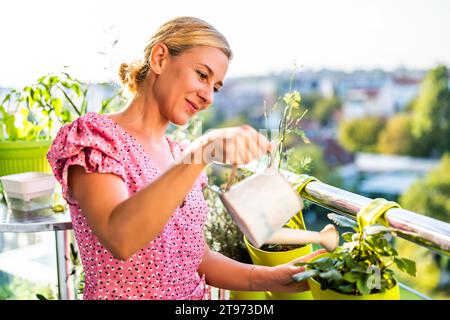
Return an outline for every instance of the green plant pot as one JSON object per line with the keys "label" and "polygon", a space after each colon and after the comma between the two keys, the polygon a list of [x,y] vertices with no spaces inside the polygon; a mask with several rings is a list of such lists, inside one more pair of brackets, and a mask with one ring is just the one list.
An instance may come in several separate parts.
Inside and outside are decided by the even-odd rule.
{"label": "green plant pot", "polygon": [[241,291],[237,291],[231,290],[230,293],[230,300],[265,300],[266,298],[266,294],[265,292]]}
{"label": "green plant pot", "polygon": [[[295,249],[286,251],[272,252],[262,250],[255,247],[244,236],[244,241],[248,250],[253,263],[257,265],[271,266],[275,266],[289,262],[295,259],[313,252],[313,248],[311,244]],[[309,290],[304,292],[296,293],[270,292],[266,292],[266,298],[269,300],[310,300],[313,298]],[[295,229],[305,229],[305,226],[301,212],[300,212],[290,220],[290,221],[285,225]]]}
{"label": "green plant pot", "polygon": [[[387,290],[383,293],[379,293],[367,295],[361,295],[357,296],[353,295],[339,293],[330,289],[322,290],[319,282],[318,282],[312,278],[308,278],[307,280],[314,300],[400,300],[400,291],[398,283],[391,289]],[[319,255],[310,260],[311,262],[329,255],[327,252],[323,254]]]}
{"label": "green plant pot", "polygon": [[0,176],[31,171],[44,172],[52,173],[51,168],[46,158],[46,155],[52,142],[51,140],[46,140],[44,141],[0,141]]}
{"label": "green plant pot", "polygon": [[[271,252],[262,250],[255,247],[244,237],[244,240],[248,249],[253,263],[257,265],[270,266],[275,266],[286,263],[295,259],[301,256],[309,254],[313,252],[312,245],[308,245],[292,250],[276,252]],[[298,293],[268,292],[266,294],[266,298],[270,300],[311,300],[312,296],[309,291]]]}

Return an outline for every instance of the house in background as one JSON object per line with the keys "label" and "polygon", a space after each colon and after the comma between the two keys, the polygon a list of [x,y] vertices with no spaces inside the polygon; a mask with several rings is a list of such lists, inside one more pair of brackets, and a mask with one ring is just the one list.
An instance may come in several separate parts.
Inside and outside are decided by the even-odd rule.
{"label": "house in background", "polygon": [[343,166],[339,170],[342,180],[344,184],[343,188],[371,198],[382,197],[391,200],[397,200],[399,196],[406,192],[414,182],[425,177],[428,172],[438,165],[439,160],[428,159],[424,158],[417,158],[406,156],[389,155],[360,153],[356,153],[354,162]]}

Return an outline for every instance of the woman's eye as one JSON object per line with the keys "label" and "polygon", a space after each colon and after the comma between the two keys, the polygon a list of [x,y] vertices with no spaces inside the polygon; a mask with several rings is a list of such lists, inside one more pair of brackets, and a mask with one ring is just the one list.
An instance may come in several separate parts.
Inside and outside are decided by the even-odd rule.
{"label": "woman's eye", "polygon": [[204,73],[200,71],[197,71],[197,73],[198,75],[201,80],[206,80],[207,78],[207,74]]}

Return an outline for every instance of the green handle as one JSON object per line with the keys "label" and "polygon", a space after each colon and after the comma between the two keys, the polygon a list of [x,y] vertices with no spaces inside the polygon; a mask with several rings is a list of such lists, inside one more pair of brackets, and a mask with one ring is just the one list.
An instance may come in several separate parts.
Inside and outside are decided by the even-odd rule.
{"label": "green handle", "polygon": [[367,226],[373,224],[379,223],[387,226],[388,224],[386,219],[385,214],[389,209],[394,208],[400,208],[399,204],[393,201],[388,201],[382,198],[378,198],[373,200],[367,205],[360,210],[357,214],[357,219],[358,225],[361,231]]}
{"label": "green handle", "polygon": [[295,184],[296,184],[295,188],[296,188],[298,194],[302,194],[301,193],[305,188],[307,184],[313,181],[319,181],[318,179],[312,176],[310,176],[306,174],[300,174],[298,179],[296,180]]}

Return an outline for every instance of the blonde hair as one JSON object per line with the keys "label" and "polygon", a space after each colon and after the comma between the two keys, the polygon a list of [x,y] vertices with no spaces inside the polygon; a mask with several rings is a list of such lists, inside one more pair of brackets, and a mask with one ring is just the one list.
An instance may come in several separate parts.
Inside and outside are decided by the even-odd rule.
{"label": "blonde hair", "polygon": [[150,40],[144,51],[144,58],[140,61],[133,61],[129,63],[121,63],[119,70],[119,76],[122,84],[128,88],[131,93],[136,93],[144,80],[150,68],[149,63],[149,57],[154,46],[158,43],[163,43],[167,46],[171,56],[177,56],[189,49],[198,46],[209,46],[219,48],[231,61],[232,57],[232,52],[225,37],[220,33],[216,29],[206,22],[200,19],[192,17],[178,17],[163,24],[156,33]]}

